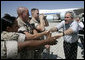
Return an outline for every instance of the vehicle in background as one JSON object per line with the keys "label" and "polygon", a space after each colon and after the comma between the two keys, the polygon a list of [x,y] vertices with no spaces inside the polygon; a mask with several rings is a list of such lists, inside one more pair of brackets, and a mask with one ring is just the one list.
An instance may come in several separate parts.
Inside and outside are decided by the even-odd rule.
{"label": "vehicle in background", "polygon": [[53,22],[58,21],[62,21],[64,18],[64,16],[67,11],[71,11],[74,12],[75,15],[80,15],[78,14],[84,13],[84,8],[70,8],[66,9],[60,9],[48,10],[39,10],[39,13],[42,14],[43,13],[46,17],[47,20],[52,22],[55,21]]}

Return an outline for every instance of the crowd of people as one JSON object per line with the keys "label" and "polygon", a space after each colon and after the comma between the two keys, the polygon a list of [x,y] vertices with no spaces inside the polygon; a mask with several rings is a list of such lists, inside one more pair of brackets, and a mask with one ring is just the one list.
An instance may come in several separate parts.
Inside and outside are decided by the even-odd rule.
{"label": "crowd of people", "polygon": [[[57,44],[57,40],[55,40],[63,36],[64,41],[63,43],[64,45],[63,46],[66,60],[67,59],[76,59],[77,57],[77,52],[78,44],[77,46],[78,41],[78,37],[79,27],[83,29],[84,27],[84,25],[80,26],[79,22],[77,21],[78,19],[76,18],[76,21],[74,15],[72,12],[66,12],[65,16],[65,20],[64,20],[55,27],[53,27],[48,31],[44,28],[50,25],[49,24],[48,21],[44,18],[44,14],[39,15],[39,10],[36,8],[31,9],[32,18],[30,20],[29,16],[29,12],[28,8],[24,7],[20,7],[17,9],[17,13],[18,17],[11,16],[10,14],[5,14],[1,19],[1,58],[4,59],[16,59],[14,58],[19,59],[46,59],[44,58],[43,57],[44,50],[45,50],[49,51],[50,47],[50,45],[54,45]],[[58,33],[54,36],[50,35],[52,34],[50,33],[57,32],[62,28],[63,28],[63,32],[59,33]],[[83,45],[84,43],[84,39],[80,39],[83,40]]]}

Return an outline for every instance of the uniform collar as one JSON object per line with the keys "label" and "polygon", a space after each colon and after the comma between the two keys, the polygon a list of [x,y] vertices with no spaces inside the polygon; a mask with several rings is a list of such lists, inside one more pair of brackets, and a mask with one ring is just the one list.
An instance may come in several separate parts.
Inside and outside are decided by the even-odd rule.
{"label": "uniform collar", "polygon": [[21,23],[21,24],[26,25],[26,24],[19,16],[17,20]]}

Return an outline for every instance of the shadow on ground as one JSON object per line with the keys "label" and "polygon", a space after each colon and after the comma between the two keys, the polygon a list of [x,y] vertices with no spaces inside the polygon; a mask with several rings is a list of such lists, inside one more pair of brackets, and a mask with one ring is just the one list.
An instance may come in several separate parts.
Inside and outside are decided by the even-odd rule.
{"label": "shadow on ground", "polygon": [[62,58],[57,55],[55,55],[51,53],[52,54],[47,53],[43,53],[43,59],[64,59]]}

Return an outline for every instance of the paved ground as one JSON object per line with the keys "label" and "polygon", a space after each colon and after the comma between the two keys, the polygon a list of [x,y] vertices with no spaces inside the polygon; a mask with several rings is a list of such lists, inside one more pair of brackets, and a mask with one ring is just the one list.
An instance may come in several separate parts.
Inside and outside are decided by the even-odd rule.
{"label": "paved ground", "polygon": [[[65,59],[63,47],[63,38],[62,37],[56,40],[59,42],[57,44],[50,47],[50,52],[51,56],[50,54],[50,59]],[[77,59],[83,59],[85,58],[82,58],[81,52],[82,50],[78,45],[78,48]],[[48,30],[52,27],[57,26],[55,25],[60,24],[56,22],[54,23],[49,23],[49,27],[45,28]],[[52,34],[53,36],[57,33],[56,32]],[[79,41],[81,44],[80,40]]]}

